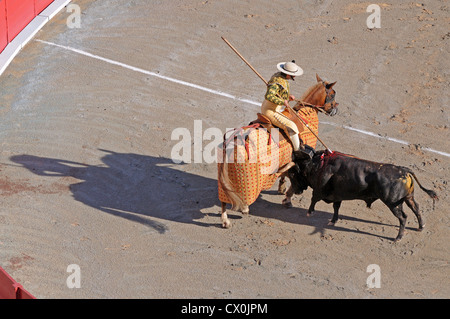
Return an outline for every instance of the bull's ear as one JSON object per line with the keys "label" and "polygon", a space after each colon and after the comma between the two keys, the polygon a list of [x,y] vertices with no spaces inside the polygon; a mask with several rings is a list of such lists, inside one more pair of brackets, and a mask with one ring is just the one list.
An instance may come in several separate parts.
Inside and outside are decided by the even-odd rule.
{"label": "bull's ear", "polygon": [[317,73],[316,76],[317,82],[323,82],[323,81],[318,75]]}
{"label": "bull's ear", "polygon": [[327,89],[331,89],[337,82],[336,80],[336,82],[329,84],[326,85],[326,87]]}

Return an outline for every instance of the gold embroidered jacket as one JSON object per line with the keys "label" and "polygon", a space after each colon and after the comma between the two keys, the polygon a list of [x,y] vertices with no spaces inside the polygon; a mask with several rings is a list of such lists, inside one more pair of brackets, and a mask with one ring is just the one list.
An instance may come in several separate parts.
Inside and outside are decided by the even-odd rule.
{"label": "gold embroidered jacket", "polygon": [[284,100],[288,100],[290,93],[290,88],[288,80],[284,78],[283,74],[280,72],[273,74],[268,84],[267,93],[266,91],[265,99],[277,105],[284,105]]}

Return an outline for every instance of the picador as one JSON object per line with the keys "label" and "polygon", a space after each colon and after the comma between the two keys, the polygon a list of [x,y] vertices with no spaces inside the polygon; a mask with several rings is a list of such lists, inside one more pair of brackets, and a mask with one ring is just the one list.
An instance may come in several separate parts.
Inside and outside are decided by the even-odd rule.
{"label": "picador", "polygon": [[313,150],[310,148],[305,149],[303,142],[299,137],[299,133],[301,133],[297,124],[290,118],[283,114],[286,108],[289,108],[289,102],[295,100],[295,96],[290,93],[290,87],[289,80],[294,81],[296,76],[299,76],[303,74],[303,70],[294,61],[290,62],[282,62],[277,64],[278,73],[273,74],[268,83],[267,89],[264,100],[261,107],[261,113],[268,118],[269,118],[273,125],[283,130],[289,138],[292,144],[295,158],[313,157]]}

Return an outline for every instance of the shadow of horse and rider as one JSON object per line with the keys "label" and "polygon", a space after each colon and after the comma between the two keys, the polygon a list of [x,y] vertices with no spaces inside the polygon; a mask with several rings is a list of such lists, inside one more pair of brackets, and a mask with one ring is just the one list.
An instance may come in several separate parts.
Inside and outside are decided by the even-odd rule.
{"label": "shadow of horse and rider", "polygon": [[[170,221],[197,225],[204,227],[221,227],[219,207],[217,207],[217,223],[203,222],[205,215],[202,210],[216,206],[219,202],[217,194],[217,180],[182,171],[182,166],[187,164],[175,164],[171,159],[130,153],[121,153],[105,150],[99,150],[106,154],[101,159],[102,165],[89,165],[68,160],[28,155],[19,155],[9,158],[14,162],[20,165],[36,175],[47,177],[72,177],[82,181],[68,185],[74,200],[102,212],[147,226],[159,233],[163,234],[170,229],[164,221]],[[264,200],[260,197],[252,208],[251,215],[263,218],[277,219],[286,222],[306,225],[314,228],[310,235],[318,233],[323,235],[328,227],[327,223],[333,213],[317,211],[312,217],[306,217],[307,210],[303,208],[296,208],[286,209],[279,203],[274,203]],[[342,216],[343,219],[386,225],[381,223]],[[333,230],[362,233],[360,231],[334,226]],[[242,218],[239,212],[229,217],[234,219]],[[270,195],[277,192],[269,190],[262,193]],[[368,233],[368,235],[379,236]]]}

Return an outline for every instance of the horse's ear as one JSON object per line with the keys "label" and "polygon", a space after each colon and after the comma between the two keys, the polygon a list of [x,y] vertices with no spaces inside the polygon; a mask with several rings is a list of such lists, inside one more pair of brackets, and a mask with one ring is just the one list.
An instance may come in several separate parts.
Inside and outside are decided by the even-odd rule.
{"label": "horse's ear", "polygon": [[337,82],[336,80],[336,82],[329,84],[326,85],[326,87],[327,89],[331,89]]}
{"label": "horse's ear", "polygon": [[317,82],[323,82],[323,80],[319,77],[317,73],[316,72],[316,76]]}

